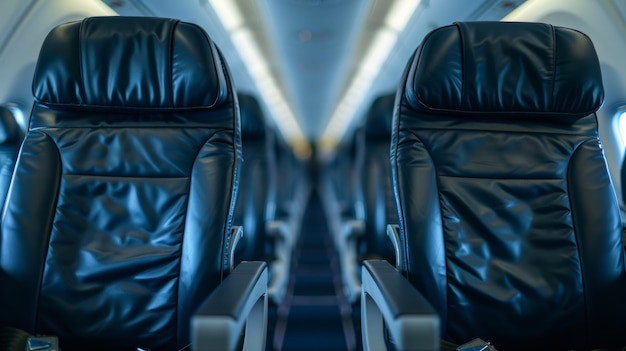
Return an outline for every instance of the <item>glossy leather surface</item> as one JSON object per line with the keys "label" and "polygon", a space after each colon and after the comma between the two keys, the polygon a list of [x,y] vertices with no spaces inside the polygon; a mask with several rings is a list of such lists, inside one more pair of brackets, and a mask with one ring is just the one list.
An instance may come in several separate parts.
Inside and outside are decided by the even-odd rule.
{"label": "glossy leather surface", "polygon": [[24,136],[24,133],[18,124],[10,110],[0,105],[0,205],[4,204],[6,196],[11,180],[18,151]]}
{"label": "glossy leather surface", "polygon": [[404,84],[394,115],[391,158],[395,196],[398,203],[403,257],[400,268],[440,313],[443,339],[460,344],[479,337],[504,350],[527,349],[563,350],[626,345],[623,332],[626,328],[626,276],[619,209],[599,139],[595,111],[602,103],[603,89],[599,66],[591,41],[579,32],[542,24],[496,23],[461,23],[433,31],[417,50],[403,77]]}
{"label": "glossy leather surface", "polygon": [[0,145],[17,145],[19,146],[22,141],[24,134],[21,128],[18,124],[12,112],[7,108],[3,106],[0,106]]}
{"label": "glossy leather surface", "polygon": [[[594,82],[601,78],[600,67],[596,64],[597,56],[590,39],[581,33],[571,29],[554,27],[547,24],[536,24],[530,27],[523,24],[509,26],[506,33],[493,32],[493,22],[477,22],[473,23],[459,23],[431,32],[424,41],[409,69],[412,79],[406,82],[406,97],[409,104],[418,110],[471,113],[481,113],[547,114],[584,116],[597,110],[603,99],[603,89]],[[510,52],[519,52],[523,54],[512,57]],[[509,40],[513,34],[516,40]]]}
{"label": "glossy leather surface", "polygon": [[[225,99],[227,89],[220,58],[215,55],[215,47],[205,32],[199,31],[193,26],[182,24],[174,19],[156,22],[144,17],[138,17],[131,20],[118,20],[124,24],[119,26],[105,22],[96,17],[59,26],[49,34],[43,44],[35,73],[33,89],[37,102],[48,104],[72,104],[131,108],[204,107],[217,106]],[[147,35],[135,35],[142,32]]]}
{"label": "glossy leather surface", "polygon": [[44,42],[33,85],[36,99],[24,145],[20,153],[0,236],[0,325],[11,325],[35,334],[58,334],[63,350],[102,347],[115,350],[140,346],[158,350],[175,350],[189,344],[189,323],[192,313],[228,273],[230,235],[240,158],[239,118],[234,89],[218,51],[205,32],[195,25],[167,19],[115,17],[89,19],[56,27]]}

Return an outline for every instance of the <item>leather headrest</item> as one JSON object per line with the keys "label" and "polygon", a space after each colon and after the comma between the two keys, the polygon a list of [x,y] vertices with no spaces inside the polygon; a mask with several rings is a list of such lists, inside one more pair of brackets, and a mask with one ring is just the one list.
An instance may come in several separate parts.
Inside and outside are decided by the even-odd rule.
{"label": "leather headrest", "polygon": [[23,131],[18,124],[12,112],[7,108],[3,106],[0,106],[0,145],[17,145],[21,142],[24,135]]}
{"label": "leather headrest", "polygon": [[585,35],[575,30],[539,23],[483,22],[465,22],[439,28],[428,34],[414,55],[407,76],[405,96],[410,106],[418,111],[493,114],[540,114],[558,118],[582,117],[593,113],[601,106],[604,94],[600,66],[591,40]]}
{"label": "leather headrest", "polygon": [[391,138],[392,128],[393,113],[395,101],[395,93],[391,94],[385,95],[376,98],[370,107],[366,116],[365,117],[365,134],[368,139],[381,139],[388,140]]}
{"label": "leather headrest", "polygon": [[182,108],[215,106],[224,101],[227,94],[227,84],[218,50],[204,30],[196,25],[172,19],[116,16],[112,17],[95,17],[60,25],[51,31],[43,43],[34,75],[33,90],[36,101],[42,104],[126,108]]}
{"label": "leather headrest", "polygon": [[262,109],[257,99],[251,95],[239,93],[238,96],[240,111],[241,129],[242,137],[247,138],[260,138],[265,136],[266,132],[266,127]]}

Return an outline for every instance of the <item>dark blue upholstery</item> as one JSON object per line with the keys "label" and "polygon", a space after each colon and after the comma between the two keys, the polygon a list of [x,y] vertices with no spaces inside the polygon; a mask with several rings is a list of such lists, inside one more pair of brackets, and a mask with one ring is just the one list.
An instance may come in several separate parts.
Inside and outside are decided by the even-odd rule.
{"label": "dark blue upholstery", "polygon": [[6,196],[10,183],[18,151],[24,136],[24,133],[18,124],[12,112],[7,108],[3,106],[0,106],[0,204],[4,204]]}
{"label": "dark blue upholstery", "polygon": [[229,247],[241,153],[238,110],[230,75],[215,45],[200,27],[172,19],[110,17],[87,19],[58,26],[44,40],[33,82],[35,100],[30,125],[18,161],[1,228],[0,248],[0,325],[17,327],[34,334],[58,335],[63,350],[122,350],[140,346],[158,350],[176,350],[190,344],[190,318],[200,304],[229,273]]}
{"label": "dark blue upholstery", "polygon": [[358,142],[359,134],[358,132],[353,135],[349,135],[341,141],[337,148],[334,157],[327,167],[333,178],[333,192],[335,193],[338,204],[338,214],[342,220],[347,220],[356,218],[360,219],[363,215],[362,201],[361,176],[359,173],[358,161],[360,157],[358,153],[364,151],[358,149]]}
{"label": "dark blue upholstery", "polygon": [[603,99],[600,69],[595,51],[590,41],[574,30],[557,29],[546,24],[519,24],[507,25],[507,31],[502,33],[493,32],[494,22],[461,23],[431,32],[423,43],[409,67],[409,77],[404,88],[407,103],[418,111],[450,113],[458,112],[465,115],[506,114],[515,116],[526,115],[552,115],[551,119],[563,118],[568,119],[589,115],[597,110]]}
{"label": "dark blue upholstery", "polygon": [[394,116],[391,155],[394,191],[399,213],[401,248],[401,270],[434,307],[441,317],[441,338],[456,343],[463,343],[478,337],[491,342],[500,350],[556,350],[585,349],[624,345],[626,325],[626,275],[619,209],[599,139],[595,112],[603,101],[602,77],[594,48],[588,36],[574,30],[538,23],[470,22],[451,25],[432,31],[424,40],[410,61],[402,81]]}
{"label": "dark blue upholstery", "polygon": [[131,20],[127,18],[116,20],[124,24],[120,27],[112,26],[110,19],[89,18],[80,23],[61,25],[48,35],[42,46],[34,77],[33,90],[37,103],[48,105],[84,105],[93,107],[154,108],[186,108],[218,106],[225,101],[229,88],[221,62],[212,43],[205,32],[195,26],[179,25],[176,20],[158,21],[142,18]]}
{"label": "dark blue upholstery", "polygon": [[244,161],[242,165],[240,179],[240,186],[234,220],[234,224],[244,226],[244,235],[237,248],[235,257],[236,261],[260,259],[265,261],[272,252],[266,252],[268,238],[266,238],[266,221],[268,217],[266,205],[269,196],[275,191],[272,177],[274,169],[274,155],[270,147],[271,136],[267,135],[269,131],[265,123],[262,111],[257,101],[253,96],[240,93],[238,95],[242,128],[242,147]]}
{"label": "dark blue upholstery", "polygon": [[389,160],[392,120],[395,97],[395,93],[381,96],[374,101],[365,117],[365,121],[356,146],[362,150],[357,152],[361,160],[357,172],[361,179],[359,183],[362,188],[365,216],[364,234],[359,247],[359,254],[361,259],[378,257],[395,264],[395,257],[390,239],[386,236],[386,225],[391,224],[397,224],[397,213],[391,187],[391,173]]}

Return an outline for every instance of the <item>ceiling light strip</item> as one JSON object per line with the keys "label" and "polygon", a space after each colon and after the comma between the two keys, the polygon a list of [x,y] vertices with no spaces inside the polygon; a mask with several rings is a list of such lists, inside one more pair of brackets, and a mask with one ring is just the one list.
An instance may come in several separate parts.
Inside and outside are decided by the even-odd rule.
{"label": "ceiling light strip", "polygon": [[288,103],[270,72],[266,61],[258,46],[250,29],[246,27],[241,13],[234,2],[221,0],[209,0],[210,4],[230,36],[236,50],[246,65],[248,71],[253,80],[258,92],[268,109],[273,120],[283,136],[292,144],[301,143],[306,139]]}
{"label": "ceiling light strip", "polygon": [[358,70],[349,87],[338,104],[329,121],[322,135],[321,147],[326,148],[334,148],[343,136],[354,119],[358,107],[362,102],[388,56],[395,45],[400,34],[403,30],[422,0],[396,0],[390,9],[384,21],[385,25],[378,30],[359,66]]}

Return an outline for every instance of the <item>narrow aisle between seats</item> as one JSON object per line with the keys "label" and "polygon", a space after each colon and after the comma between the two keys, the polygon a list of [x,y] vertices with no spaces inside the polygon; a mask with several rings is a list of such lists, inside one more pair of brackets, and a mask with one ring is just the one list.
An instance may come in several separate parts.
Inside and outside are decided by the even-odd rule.
{"label": "narrow aisle between seats", "polygon": [[355,350],[356,346],[355,329],[351,318],[352,310],[350,304],[345,300],[341,287],[337,256],[332,244],[318,193],[312,190],[303,219],[301,235],[293,253],[291,275],[286,298],[276,311],[275,326],[268,337],[274,350],[289,351],[324,350],[338,351]]}

